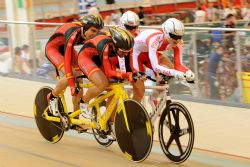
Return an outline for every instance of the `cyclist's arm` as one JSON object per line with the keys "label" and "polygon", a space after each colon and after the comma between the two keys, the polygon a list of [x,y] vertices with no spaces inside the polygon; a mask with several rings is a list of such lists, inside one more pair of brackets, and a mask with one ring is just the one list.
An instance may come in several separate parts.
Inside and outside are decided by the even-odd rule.
{"label": "cyclist's arm", "polygon": [[148,50],[150,51],[148,51],[150,62],[152,66],[154,72],[162,73],[168,76],[175,76],[176,72],[177,71],[173,69],[169,69],[159,64],[157,56],[157,52],[159,45],[159,41],[157,40],[157,36],[152,38],[151,38],[148,44]]}
{"label": "cyclist's arm", "polygon": [[104,49],[104,51],[102,56],[103,62],[103,66],[105,73],[108,78],[114,78],[114,77],[119,79],[123,79],[125,78],[130,79],[131,76],[130,73],[120,72],[116,71],[112,69],[112,65],[110,60],[109,57],[109,45],[106,45]]}
{"label": "cyclist's arm", "polygon": [[174,66],[175,70],[177,70],[185,73],[185,72],[189,70],[188,68],[183,65],[182,65],[181,61],[181,57],[180,48],[176,46],[176,47],[173,48],[174,52]]}
{"label": "cyclist's arm", "polygon": [[[133,49],[129,54],[129,65],[131,69],[131,70],[133,73],[137,73],[139,71],[135,69],[133,65]],[[138,61],[138,60],[137,59],[137,61]]]}
{"label": "cyclist's arm", "polygon": [[67,79],[70,86],[70,87],[74,87],[75,86],[73,73],[71,65],[72,63],[72,59],[74,50],[74,46],[77,41],[80,30],[79,28],[78,30],[74,31],[70,36],[66,38],[65,45],[65,57],[64,61],[65,59],[64,65],[65,63],[65,74]]}

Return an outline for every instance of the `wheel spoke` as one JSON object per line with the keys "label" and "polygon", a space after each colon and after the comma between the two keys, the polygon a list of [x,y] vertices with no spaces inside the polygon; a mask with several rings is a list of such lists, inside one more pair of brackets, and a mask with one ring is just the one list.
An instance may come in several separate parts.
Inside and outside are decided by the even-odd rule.
{"label": "wheel spoke", "polygon": [[179,137],[175,136],[177,137],[174,138],[179,150],[182,156],[183,152],[182,147],[180,142]]}
{"label": "wheel spoke", "polygon": [[170,125],[172,124],[171,118],[171,114],[170,109],[167,115],[165,121],[167,119],[168,120],[168,124],[169,126],[168,126],[170,130],[170,132],[172,127]]}
{"label": "wheel spoke", "polygon": [[186,129],[181,129],[179,133],[179,137],[183,136],[184,135],[191,133],[190,132],[189,128],[184,128]]}
{"label": "wheel spoke", "polygon": [[174,135],[171,135],[166,145],[165,146],[166,149],[169,150],[169,148],[174,139]]}
{"label": "wheel spoke", "polygon": [[179,120],[179,113],[181,112],[177,111],[176,112],[176,127],[180,128],[178,127],[180,127]]}
{"label": "wheel spoke", "polygon": [[168,129],[170,129],[169,122],[166,120],[164,120],[164,126],[165,124],[167,128],[168,126]]}
{"label": "wheel spoke", "polygon": [[170,126],[168,121],[166,120],[164,120],[164,125],[168,128],[170,132],[172,132],[174,128],[174,125],[172,125]]}
{"label": "wheel spoke", "polygon": [[[190,155],[192,151],[194,142],[194,129],[191,116],[190,115],[187,109],[181,104],[177,102],[172,102],[169,104],[169,108],[165,109],[163,114],[167,116],[165,117],[160,119],[159,126],[160,129],[159,138],[163,152],[170,160],[174,162],[181,163],[185,161]],[[172,152],[171,145],[175,145],[175,151]],[[170,135],[169,136],[169,132],[167,132],[167,127],[170,131]],[[168,133],[168,136],[163,134]],[[165,132],[164,130],[165,127]]]}
{"label": "wheel spoke", "polygon": [[179,124],[179,111],[175,110],[173,112],[173,116],[175,121],[175,125],[178,129],[180,127]]}

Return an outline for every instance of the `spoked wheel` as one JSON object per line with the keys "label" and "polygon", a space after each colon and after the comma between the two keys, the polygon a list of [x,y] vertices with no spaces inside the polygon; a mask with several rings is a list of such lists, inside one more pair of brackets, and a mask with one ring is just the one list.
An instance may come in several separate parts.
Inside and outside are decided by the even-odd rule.
{"label": "spoked wheel", "polygon": [[[37,127],[43,137],[48,141],[52,143],[57,143],[62,137],[64,133],[63,126],[60,122],[52,122],[45,119],[47,118],[44,118],[43,113],[46,112],[50,115],[48,107],[47,96],[53,89],[49,87],[42,87],[38,92],[35,99],[34,110],[34,115]],[[61,113],[63,112],[63,107],[62,103],[60,99],[58,99],[58,108]]]}
{"label": "spoked wheel", "polygon": [[[111,140],[107,137],[107,133],[100,131],[97,129],[92,129],[93,134],[97,142],[101,145],[106,147],[110,146],[113,142],[113,140]],[[103,102],[99,104],[101,114],[103,114],[106,110],[106,101],[103,101]],[[93,107],[93,113],[95,113],[95,121],[98,122],[97,114],[96,109],[97,108]]]}
{"label": "spoked wheel", "polygon": [[192,119],[190,114],[186,108],[185,106],[180,103],[175,102],[171,102],[169,106],[169,112],[167,108],[166,107],[162,114],[160,118],[159,125],[159,138],[162,149],[165,155],[172,161],[176,163],[181,163],[185,161],[190,155],[191,154],[194,142],[194,127]]}
{"label": "spoked wheel", "polygon": [[116,113],[115,122],[115,132],[118,144],[120,148],[127,158],[135,162],[141,162],[146,159],[149,154],[151,150],[153,141],[152,128],[151,122],[149,117],[144,107],[136,101],[128,99],[128,100],[124,101],[125,109],[125,111],[120,110],[122,111]]}

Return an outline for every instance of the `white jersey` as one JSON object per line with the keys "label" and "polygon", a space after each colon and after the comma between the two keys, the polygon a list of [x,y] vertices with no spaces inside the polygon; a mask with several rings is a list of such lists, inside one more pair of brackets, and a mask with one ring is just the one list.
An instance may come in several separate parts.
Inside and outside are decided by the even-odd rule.
{"label": "white jersey", "polygon": [[[187,68],[181,64],[180,57],[180,49],[177,47],[173,47],[169,44],[167,42],[164,38],[164,35],[162,31],[151,29],[150,29],[140,32],[135,39],[135,43],[133,49],[133,65],[136,70],[141,71],[141,70],[138,63],[139,62],[151,61],[149,63],[151,64],[153,72],[157,72],[162,73],[168,76],[175,76],[176,72],[176,70],[184,72],[188,71],[187,70]],[[157,51],[162,51],[168,49],[166,50],[173,49],[174,51],[174,60],[175,70],[171,69],[169,69],[159,64],[158,60],[158,56],[161,54]]]}
{"label": "white jersey", "polygon": [[[126,71],[125,58],[124,57],[122,58],[118,56],[119,66],[120,68],[118,69],[122,72],[126,72],[127,70]],[[120,25],[116,27],[118,27],[123,29],[126,30],[126,29],[122,24]],[[141,31],[139,30],[138,29],[135,33],[134,35],[133,33],[133,36],[137,36],[137,34]]]}

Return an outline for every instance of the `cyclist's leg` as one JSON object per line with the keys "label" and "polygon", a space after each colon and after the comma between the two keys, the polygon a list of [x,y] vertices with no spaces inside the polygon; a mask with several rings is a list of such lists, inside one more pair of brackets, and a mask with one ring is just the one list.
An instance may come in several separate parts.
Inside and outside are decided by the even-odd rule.
{"label": "cyclist's leg", "polygon": [[[72,65],[73,76],[75,77],[83,75],[83,74],[78,65],[77,60],[78,56],[76,50],[73,50],[72,55],[73,53],[72,58],[72,62],[71,67]],[[79,110],[79,103],[80,99],[83,95],[83,89],[80,89],[80,90],[77,96],[72,96],[73,107],[73,111],[75,111]],[[78,79],[78,82],[81,83],[83,82],[83,79]]]}
{"label": "cyclist's leg", "polygon": [[[137,101],[137,102],[141,102],[141,101],[143,98],[145,90],[144,81],[142,80],[138,80],[134,83],[132,83],[133,89],[133,99]],[[133,57],[133,67],[137,70],[141,72],[145,72],[145,70],[143,62],[147,56],[147,53],[138,53]],[[138,56],[136,55],[138,54]]]}
{"label": "cyclist's leg", "polygon": [[133,89],[133,99],[137,101],[137,102],[141,102],[142,99],[144,95],[145,90],[144,81],[142,80],[138,80],[134,83],[132,83]]}
{"label": "cyclist's leg", "polygon": [[[79,109],[79,103],[80,99],[83,95],[83,89],[80,89],[80,90],[77,96],[72,96],[73,110],[74,111],[80,110]],[[78,76],[82,75],[82,72],[78,70],[74,70],[74,75],[75,77]],[[84,81],[82,79],[78,79],[78,82],[81,83]]]}
{"label": "cyclist's leg", "polygon": [[[60,53],[60,48],[63,48],[65,44],[61,43],[65,41],[60,38],[58,39],[60,39],[59,43],[54,42],[53,40],[49,42],[46,46],[46,55],[48,59],[55,67],[57,69],[63,73],[64,73],[64,67],[63,69],[64,62],[64,58],[61,52]],[[65,77],[62,77],[57,83],[55,88],[52,92],[48,94],[47,98],[49,102],[49,108],[50,112],[52,112],[54,116],[58,116],[59,115],[57,98],[61,92],[62,90],[66,89],[67,85],[68,85],[67,80]]]}
{"label": "cyclist's leg", "polygon": [[[58,97],[60,93],[68,87],[68,82],[66,77],[64,75],[57,83],[55,87],[52,91],[52,95],[55,97]],[[83,94],[83,90],[81,89],[78,95],[79,96],[72,96],[73,110],[73,112],[78,110],[79,108],[79,104],[80,98],[81,98]],[[62,73],[64,73],[64,68],[61,69]],[[83,81],[79,81],[80,83]],[[75,74],[74,76],[76,76]]]}
{"label": "cyclist's leg", "polygon": [[[65,89],[67,88],[68,84],[67,78],[64,76],[60,78],[52,92],[52,94],[54,97],[58,97],[61,92]],[[63,67],[60,71],[64,74],[64,69]]]}
{"label": "cyclist's leg", "polygon": [[96,64],[92,59],[92,58],[90,55],[89,57],[87,53],[85,54],[80,54],[78,58],[78,63],[79,67],[81,70],[94,85],[87,90],[86,94],[82,97],[83,101],[87,103],[88,102],[93,98],[97,96],[107,88],[109,84],[108,80],[106,76]]}
{"label": "cyclist's leg", "polygon": [[61,48],[64,48],[64,37],[57,37],[56,40],[52,40],[47,43],[45,47],[45,55],[49,61],[53,64],[55,68],[59,70],[63,67],[64,63],[64,59],[63,54],[61,51]]}
{"label": "cyclist's leg", "polygon": [[[45,49],[46,49],[46,56],[49,60],[55,67],[58,70],[64,74],[64,58],[63,54],[64,42],[64,37],[57,37],[56,40],[52,40],[48,42]],[[52,92],[52,94],[54,97],[58,97],[62,90],[66,89],[67,85],[68,85],[66,77],[62,77],[57,83],[56,86]]]}
{"label": "cyclist's leg", "polygon": [[88,79],[95,85],[91,87],[87,90],[86,94],[82,97],[82,98],[84,102],[88,102],[92,99],[97,96],[107,88],[109,84],[108,81],[108,80],[105,74],[98,68],[98,70],[94,71],[91,76],[88,77]]}
{"label": "cyclist's leg", "polygon": [[[173,64],[168,57],[167,57],[163,54],[158,53],[157,55],[160,66],[161,65],[165,67],[170,69],[174,69],[174,65]],[[154,98],[156,98],[160,96],[158,95],[162,92],[159,90],[158,90],[153,89],[152,96]],[[155,84],[158,86],[162,85],[158,82]]]}

